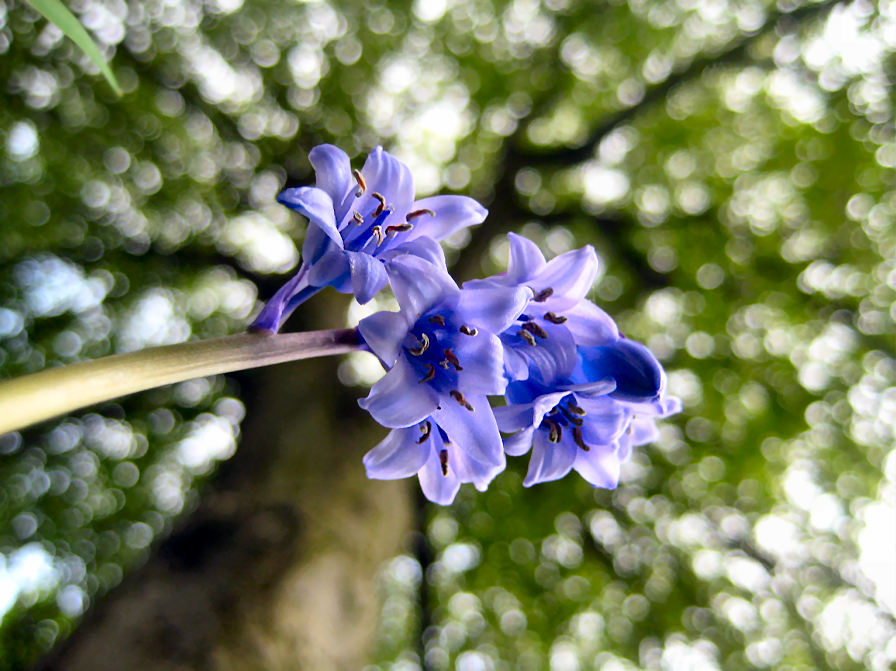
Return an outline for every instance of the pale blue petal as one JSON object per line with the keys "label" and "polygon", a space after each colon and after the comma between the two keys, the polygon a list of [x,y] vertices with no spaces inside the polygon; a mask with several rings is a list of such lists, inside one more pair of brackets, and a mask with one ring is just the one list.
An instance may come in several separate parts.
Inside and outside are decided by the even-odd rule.
{"label": "pale blue petal", "polygon": [[316,263],[312,265],[309,274],[309,284],[313,286],[320,286],[341,285],[345,279],[350,281],[351,271],[348,259],[345,252],[341,249],[337,249],[323,255]]}
{"label": "pale blue petal", "polygon": [[469,197],[453,195],[429,197],[413,203],[412,210],[430,209],[436,215],[431,218],[427,215],[423,215],[413,220],[414,227],[407,235],[406,240],[413,240],[425,236],[438,240],[442,240],[458,230],[473,225],[481,223],[487,215],[487,211],[481,204]]}
{"label": "pale blue petal", "polygon": [[659,432],[654,421],[652,419],[637,417],[631,421],[631,440],[633,445],[637,446],[642,445],[656,441],[659,437]]}
{"label": "pale blue petal", "polygon": [[410,324],[415,323],[420,316],[436,304],[455,296],[460,292],[457,286],[445,270],[416,256],[402,255],[387,263],[386,267],[393,292],[405,317]]}
{"label": "pale blue petal", "polygon": [[416,443],[421,434],[417,429],[412,427],[407,429],[395,429],[389,432],[385,439],[363,457],[363,461],[368,477],[372,479],[388,480],[404,478],[416,474],[423,466],[432,449],[426,440],[422,446]]}
{"label": "pale blue petal", "polygon": [[428,385],[419,383],[412,367],[403,356],[398,358],[394,367],[370,389],[369,396],[359,401],[359,405],[370,413],[377,422],[389,428],[404,428],[418,423],[427,418],[439,405],[438,395]]}
{"label": "pale blue petal", "polygon": [[396,312],[381,311],[363,319],[358,323],[358,328],[363,339],[374,354],[388,366],[392,366],[399,356],[403,339],[407,335],[409,326],[402,315]]}
{"label": "pale blue petal", "polygon": [[503,457],[502,442],[494,416],[486,396],[465,396],[475,411],[470,411],[457,403],[454,398],[446,395],[440,398],[440,408],[431,414],[450,439],[472,459],[487,465],[498,465]]}
{"label": "pale blue petal", "polygon": [[565,476],[572,468],[576,458],[576,452],[580,450],[571,439],[567,431],[564,431],[563,439],[558,443],[551,443],[548,438],[548,432],[543,430],[537,430],[534,435],[532,455],[530,459],[528,473],[523,483],[526,488],[538,483],[556,480]]}
{"label": "pale blue petal", "polygon": [[493,412],[500,431],[508,433],[532,427],[534,423],[534,417],[533,404],[516,405],[512,404],[493,408]]}
{"label": "pale blue petal", "polygon": [[506,455],[513,456],[523,456],[532,446],[535,427],[530,427],[522,430],[515,434],[504,439],[504,449]]}
{"label": "pale blue petal", "polygon": [[532,279],[545,267],[546,263],[544,256],[536,244],[530,240],[514,233],[508,233],[510,252],[507,273],[499,279],[506,281],[507,285],[514,286],[527,283]]}
{"label": "pale blue petal", "polygon": [[458,317],[465,324],[497,334],[501,333],[511,326],[525,309],[532,296],[531,290],[525,287],[495,287],[479,289],[466,289],[462,291],[456,309]]}
{"label": "pale blue petal", "polygon": [[427,237],[421,237],[408,242],[405,242],[386,252],[380,255],[386,262],[403,254],[410,254],[421,258],[439,267],[446,268],[446,260],[443,248],[438,242],[431,238]]}
{"label": "pale blue petal", "polygon": [[370,153],[361,172],[367,184],[367,192],[360,198],[356,199],[354,206],[365,217],[377,206],[377,202],[370,194],[377,192],[384,196],[387,205],[393,208],[395,219],[402,221],[410,210],[414,199],[414,188],[413,179],[407,166],[390,154],[379,147]]}
{"label": "pale blue petal", "polygon": [[598,448],[593,447],[587,452],[580,449],[576,455],[574,468],[583,478],[595,487],[613,489],[618,486],[620,470],[620,461],[612,446]]}
{"label": "pale blue petal", "polygon": [[637,415],[641,415],[654,418],[664,418],[677,413],[681,412],[682,407],[680,398],[674,397],[666,397],[658,401],[647,403],[627,403],[627,406]]}
{"label": "pale blue petal", "polygon": [[616,384],[614,378],[607,378],[599,381],[577,384],[560,385],[562,389],[590,396],[600,396],[608,394],[616,389]]}
{"label": "pale blue petal", "polygon": [[565,325],[569,330],[578,346],[598,346],[607,345],[619,339],[619,334],[617,326],[611,317],[599,307],[587,300],[581,300],[574,307],[562,311],[562,316],[568,317]]}
{"label": "pale blue petal", "polygon": [[593,246],[588,245],[580,249],[571,251],[558,256],[551,260],[529,283],[536,292],[549,287],[553,290],[554,296],[561,296],[576,301],[584,298],[591,289],[598,272],[598,259]]}
{"label": "pale blue petal", "polygon": [[447,475],[443,475],[437,449],[432,449],[424,467],[419,471],[418,476],[422,491],[428,500],[440,505],[450,505],[456,496],[462,481],[451,467],[451,461],[449,456],[449,467]]}
{"label": "pale blue petal", "polygon": [[307,227],[303,244],[302,253],[303,262],[312,265],[325,255],[326,253],[342,249],[342,245],[335,244],[320,227],[311,225]]}
{"label": "pale blue petal", "polygon": [[316,187],[326,192],[330,197],[334,205],[335,219],[337,225],[341,223],[353,199],[352,191],[356,187],[352,174],[349,156],[336,146],[325,144],[314,147],[309,153],[309,160],[315,171]]}
{"label": "pale blue petal", "polygon": [[551,384],[554,380],[567,378],[572,374],[577,362],[577,348],[568,330],[563,326],[540,321],[539,323],[549,337],[545,339],[535,337],[535,347],[516,334],[522,329],[519,323],[502,336],[505,341],[511,343],[513,350],[527,360],[530,373],[544,384]]}
{"label": "pale blue petal", "polygon": [[486,491],[488,486],[496,476],[505,470],[506,466],[506,459],[502,451],[500,461],[496,464],[483,464],[464,455],[465,478],[464,482],[472,482],[478,491]]}
{"label": "pale blue petal", "polygon": [[347,257],[351,272],[352,291],[358,303],[363,305],[371,300],[388,282],[388,278],[383,262],[367,254],[356,252],[345,252]]}
{"label": "pale blue petal", "polygon": [[278,202],[302,214],[308,218],[310,223],[321,228],[337,247],[343,248],[343,242],[336,223],[333,202],[329,195],[321,189],[310,187],[287,188],[279,194],[277,198]]}
{"label": "pale blue petal", "polygon": [[633,444],[630,436],[624,433],[617,442],[615,451],[617,459],[620,464],[625,463],[631,457]]}
{"label": "pale blue petal", "polygon": [[632,414],[624,405],[606,396],[592,398],[577,395],[576,398],[579,406],[588,413],[583,417],[582,435],[587,445],[610,445],[622,435],[628,424]]}
{"label": "pale blue petal", "polygon": [[495,336],[480,330],[476,336],[458,335],[453,352],[464,370],[458,375],[458,390],[467,395],[472,394],[499,395],[504,393],[507,383],[503,373],[503,350],[500,340]]}
{"label": "pale blue petal", "polygon": [[568,395],[564,390],[560,392],[554,392],[538,397],[533,404],[533,424],[536,428],[540,426],[544,418],[564,397]]}
{"label": "pale blue petal", "polygon": [[528,361],[509,345],[505,345],[504,350],[504,365],[505,375],[512,381],[519,381],[528,379],[529,376]]}

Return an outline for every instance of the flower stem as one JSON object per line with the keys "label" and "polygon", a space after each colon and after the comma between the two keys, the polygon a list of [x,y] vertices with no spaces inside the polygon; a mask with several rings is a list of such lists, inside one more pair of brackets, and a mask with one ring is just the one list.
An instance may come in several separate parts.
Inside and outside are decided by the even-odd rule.
{"label": "flower stem", "polygon": [[94,404],[152,388],[196,378],[307,358],[352,352],[361,349],[361,341],[355,328],[278,335],[246,333],[147,349],[64,366],[0,382],[0,435]]}

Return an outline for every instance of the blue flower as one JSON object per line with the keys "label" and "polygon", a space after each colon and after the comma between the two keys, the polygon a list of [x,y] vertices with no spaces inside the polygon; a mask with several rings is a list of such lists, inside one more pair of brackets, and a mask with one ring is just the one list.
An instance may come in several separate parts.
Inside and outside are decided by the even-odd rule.
{"label": "blue flower", "polygon": [[[371,478],[405,477],[414,472],[421,472],[421,482],[437,471],[450,480],[428,491],[444,501],[456,483],[471,481],[482,487],[504,467],[502,441],[487,396],[503,394],[508,383],[503,373],[502,344],[496,335],[516,320],[533,294],[526,287],[489,287],[460,290],[442,265],[436,265],[411,254],[392,258],[386,265],[401,312],[380,312],[360,321],[358,328],[367,346],[389,371],[372,387],[368,397],[358,402],[382,425],[396,430],[366,460]],[[415,438],[421,436],[418,427],[429,437],[418,447]],[[451,458],[455,451],[463,456]]]}
{"label": "blue flower", "polygon": [[482,222],[488,212],[475,201],[463,196],[436,196],[414,202],[414,185],[409,168],[379,147],[370,154],[361,171],[352,170],[348,155],[333,145],[321,145],[309,152],[309,159],[316,172],[316,186],[285,189],[278,197],[279,202],[307,217],[309,222],[303,247],[303,262],[295,276],[282,287],[266,305],[251,327],[255,331],[276,332],[288,316],[298,305],[325,286],[331,286],[344,293],[353,293],[360,304],[366,303],[388,283],[384,262],[398,255],[413,254],[437,264],[444,264],[444,253],[437,242],[461,228]]}
{"label": "blue flower", "polygon": [[664,370],[646,347],[621,337],[614,342],[599,346],[578,348],[577,363],[570,376],[545,382],[533,375],[527,379],[510,383],[506,392],[507,405],[494,410],[500,430],[506,433],[518,432],[505,440],[504,449],[511,456],[522,455],[532,448],[529,470],[523,485],[528,486],[561,478],[574,469],[595,487],[614,488],[618,484],[620,465],[630,457],[632,446],[655,440],[657,431],[652,418],[664,417],[680,411],[680,402],[673,398],[663,399],[666,381]]}

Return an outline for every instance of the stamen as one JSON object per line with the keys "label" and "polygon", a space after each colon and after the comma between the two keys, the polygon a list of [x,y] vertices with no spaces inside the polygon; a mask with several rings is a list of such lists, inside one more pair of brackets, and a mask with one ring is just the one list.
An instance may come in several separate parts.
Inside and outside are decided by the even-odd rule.
{"label": "stamen", "polygon": [[423,354],[428,348],[430,344],[429,337],[424,333],[420,335],[420,339],[422,343],[420,347],[414,348],[408,348],[410,353],[415,356],[419,356]]}
{"label": "stamen", "polygon": [[580,428],[583,424],[584,420],[580,417],[573,415],[567,408],[561,407],[561,411],[565,418],[575,426]]}
{"label": "stamen", "polygon": [[384,211],[386,206],[386,202],[385,197],[381,194],[377,192],[372,192],[371,196],[379,202],[379,204],[374,212],[374,217],[378,217]]}
{"label": "stamen", "polygon": [[549,415],[555,415],[559,412],[559,408],[556,406],[546,413]]}
{"label": "stamen", "polygon": [[447,450],[442,449],[439,454],[440,463],[443,476],[447,477],[448,473],[448,460],[449,458]]}
{"label": "stamen", "polygon": [[476,336],[479,330],[474,327],[470,327],[466,325],[462,325],[459,329],[460,333],[469,336]]}
{"label": "stamen", "polygon": [[626,430],[627,435],[631,436],[634,432],[633,426],[630,422]]}
{"label": "stamen", "polygon": [[572,429],[573,438],[577,446],[586,452],[590,451],[590,447],[585,443],[583,438],[581,429],[577,427]]}
{"label": "stamen", "polygon": [[435,217],[435,213],[432,210],[424,208],[419,210],[413,211],[407,214],[406,220],[409,221],[425,214],[429,214],[431,217]]}
{"label": "stamen", "polygon": [[450,348],[445,348],[443,352],[446,358],[454,368],[458,371],[462,371],[464,369],[459,365],[459,361],[457,357]]}
{"label": "stamen", "polygon": [[574,402],[570,401],[567,406],[570,412],[578,416],[582,416],[582,417],[587,415],[586,411],[582,408],[574,404]]}
{"label": "stamen", "polygon": [[528,321],[522,326],[525,330],[542,339],[547,339],[548,335],[546,331],[534,321]]}
{"label": "stamen", "polygon": [[548,425],[549,429],[549,442],[556,444],[561,442],[562,436],[562,427],[556,422],[552,420],[548,419],[544,421],[546,421]]}
{"label": "stamen", "polygon": [[430,317],[429,318],[429,322],[436,325],[441,326],[445,326],[445,320],[443,316],[439,315],[435,315]]}
{"label": "stamen", "polygon": [[549,322],[555,324],[562,324],[566,322],[568,318],[564,316],[559,316],[552,312],[548,312],[544,315],[544,319]]}
{"label": "stamen", "polygon": [[465,398],[462,392],[456,390],[452,390],[449,395],[456,400],[458,404],[470,411],[474,411],[473,407]]}
{"label": "stamen", "polygon": [[527,330],[521,330],[516,333],[521,337],[531,346],[536,346],[536,341],[534,336]]}
{"label": "stamen", "polygon": [[447,358],[439,362],[439,366],[446,370],[448,370],[450,363]]}
{"label": "stamen", "polygon": [[352,174],[358,184],[359,188],[358,192],[356,192],[356,197],[360,197],[366,192],[367,188],[366,182],[359,170],[353,168]]}
{"label": "stamen", "polygon": [[427,372],[423,379],[418,382],[421,383],[427,383],[433,380],[435,376],[435,367],[431,364],[426,364]]}
{"label": "stamen", "polygon": [[553,295],[554,291],[550,286],[540,291],[535,294],[532,300],[539,303],[546,301],[549,297]]}
{"label": "stamen", "polygon": [[377,247],[383,242],[385,238],[382,227],[378,225],[372,227],[371,232],[372,235],[377,238]]}
{"label": "stamen", "polygon": [[427,420],[424,425],[420,425],[420,430],[422,434],[421,438],[416,441],[416,444],[421,444],[426,441],[429,437],[431,432],[431,423]]}
{"label": "stamen", "polygon": [[392,225],[387,227],[385,231],[387,236],[400,233],[409,231],[413,229],[413,224],[407,223],[402,224]]}
{"label": "stamen", "polygon": [[353,211],[352,215],[356,225],[360,225],[364,223],[364,221],[363,217],[359,212],[355,211]]}

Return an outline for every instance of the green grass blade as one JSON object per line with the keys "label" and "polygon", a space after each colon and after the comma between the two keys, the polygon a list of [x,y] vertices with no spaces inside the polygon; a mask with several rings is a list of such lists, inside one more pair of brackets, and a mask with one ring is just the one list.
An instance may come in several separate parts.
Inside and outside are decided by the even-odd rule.
{"label": "green grass blade", "polygon": [[59,28],[62,32],[76,43],[99,68],[114,91],[121,97],[122,92],[110,67],[103,57],[98,47],[82,24],[60,0],[29,0],[30,4],[40,13]]}

